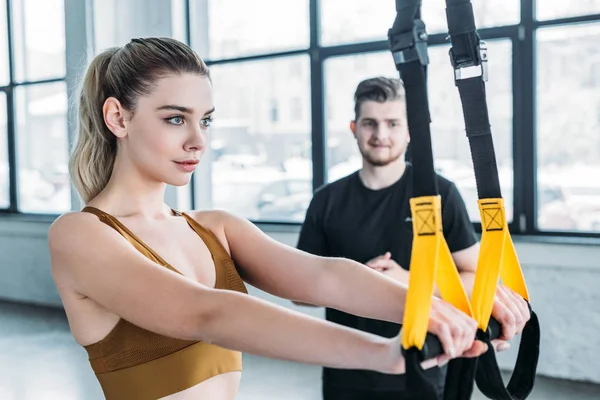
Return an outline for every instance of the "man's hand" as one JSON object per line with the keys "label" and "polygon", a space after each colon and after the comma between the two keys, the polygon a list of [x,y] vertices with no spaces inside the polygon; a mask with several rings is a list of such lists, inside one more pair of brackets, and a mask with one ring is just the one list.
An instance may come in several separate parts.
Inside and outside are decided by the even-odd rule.
{"label": "man's hand", "polygon": [[409,272],[404,269],[391,258],[391,252],[386,252],[385,254],[377,257],[371,260],[366,263],[367,266],[392,278],[393,279],[402,283],[408,284],[409,278]]}

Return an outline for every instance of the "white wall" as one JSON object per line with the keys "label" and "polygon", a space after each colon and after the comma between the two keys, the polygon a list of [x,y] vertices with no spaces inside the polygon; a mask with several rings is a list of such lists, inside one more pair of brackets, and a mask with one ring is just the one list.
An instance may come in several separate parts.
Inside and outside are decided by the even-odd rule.
{"label": "white wall", "polygon": [[[532,304],[540,319],[542,328],[541,351],[538,372],[547,376],[600,382],[600,290],[600,267],[597,260],[600,256],[600,246],[585,245],[546,244],[517,241],[516,245],[532,300]],[[61,306],[60,299],[51,278],[46,240],[49,223],[29,222],[20,222],[5,218],[0,221],[0,298],[53,306]],[[274,297],[256,289],[250,289],[252,294],[303,312],[322,317],[322,310],[296,307],[286,300]],[[283,243],[294,246],[297,239],[297,233],[285,232],[267,232],[270,236]],[[516,343],[510,351],[499,356],[500,365],[510,369],[514,362],[517,347]]]}

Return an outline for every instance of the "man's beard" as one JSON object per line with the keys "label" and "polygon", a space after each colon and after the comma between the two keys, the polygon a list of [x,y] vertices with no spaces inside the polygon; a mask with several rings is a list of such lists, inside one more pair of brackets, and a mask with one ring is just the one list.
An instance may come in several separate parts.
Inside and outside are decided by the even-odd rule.
{"label": "man's beard", "polygon": [[402,150],[398,151],[397,153],[393,153],[386,157],[373,157],[369,151],[364,151],[363,149],[359,149],[362,156],[365,161],[369,164],[376,167],[381,167],[386,166],[398,160],[402,156],[403,152]]}

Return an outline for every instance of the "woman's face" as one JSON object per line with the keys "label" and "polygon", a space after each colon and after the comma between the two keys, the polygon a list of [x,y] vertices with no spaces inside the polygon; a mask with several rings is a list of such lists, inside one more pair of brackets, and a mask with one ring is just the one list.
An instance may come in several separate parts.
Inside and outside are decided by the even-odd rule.
{"label": "woman's face", "polygon": [[156,82],[151,94],[139,97],[133,114],[124,120],[125,136],[120,138],[120,151],[127,161],[136,168],[143,177],[162,182],[175,186],[181,186],[188,183],[207,145],[207,136],[214,109],[211,82],[207,77],[189,73],[178,75],[171,75],[161,78]]}

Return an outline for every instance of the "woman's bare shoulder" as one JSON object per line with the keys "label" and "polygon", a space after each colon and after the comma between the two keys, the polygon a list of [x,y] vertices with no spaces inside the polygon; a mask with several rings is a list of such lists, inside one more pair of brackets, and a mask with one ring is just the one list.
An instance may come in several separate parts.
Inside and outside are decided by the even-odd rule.
{"label": "woman's bare shoulder", "polygon": [[232,226],[236,221],[242,218],[223,210],[193,210],[186,213],[202,226],[207,229],[215,235],[228,252],[230,251],[229,241],[226,234],[227,228]]}
{"label": "woman's bare shoulder", "polygon": [[230,220],[236,216],[226,211],[222,210],[193,210],[185,212],[201,225],[206,228],[212,231],[223,231],[226,223]]}
{"label": "woman's bare shoulder", "polygon": [[74,211],[65,213],[59,216],[51,225],[48,232],[48,240],[51,251],[60,248],[66,244],[72,246],[72,242],[73,236],[77,236],[83,232],[87,232],[100,224],[99,219],[94,215],[90,213],[78,211]]}

